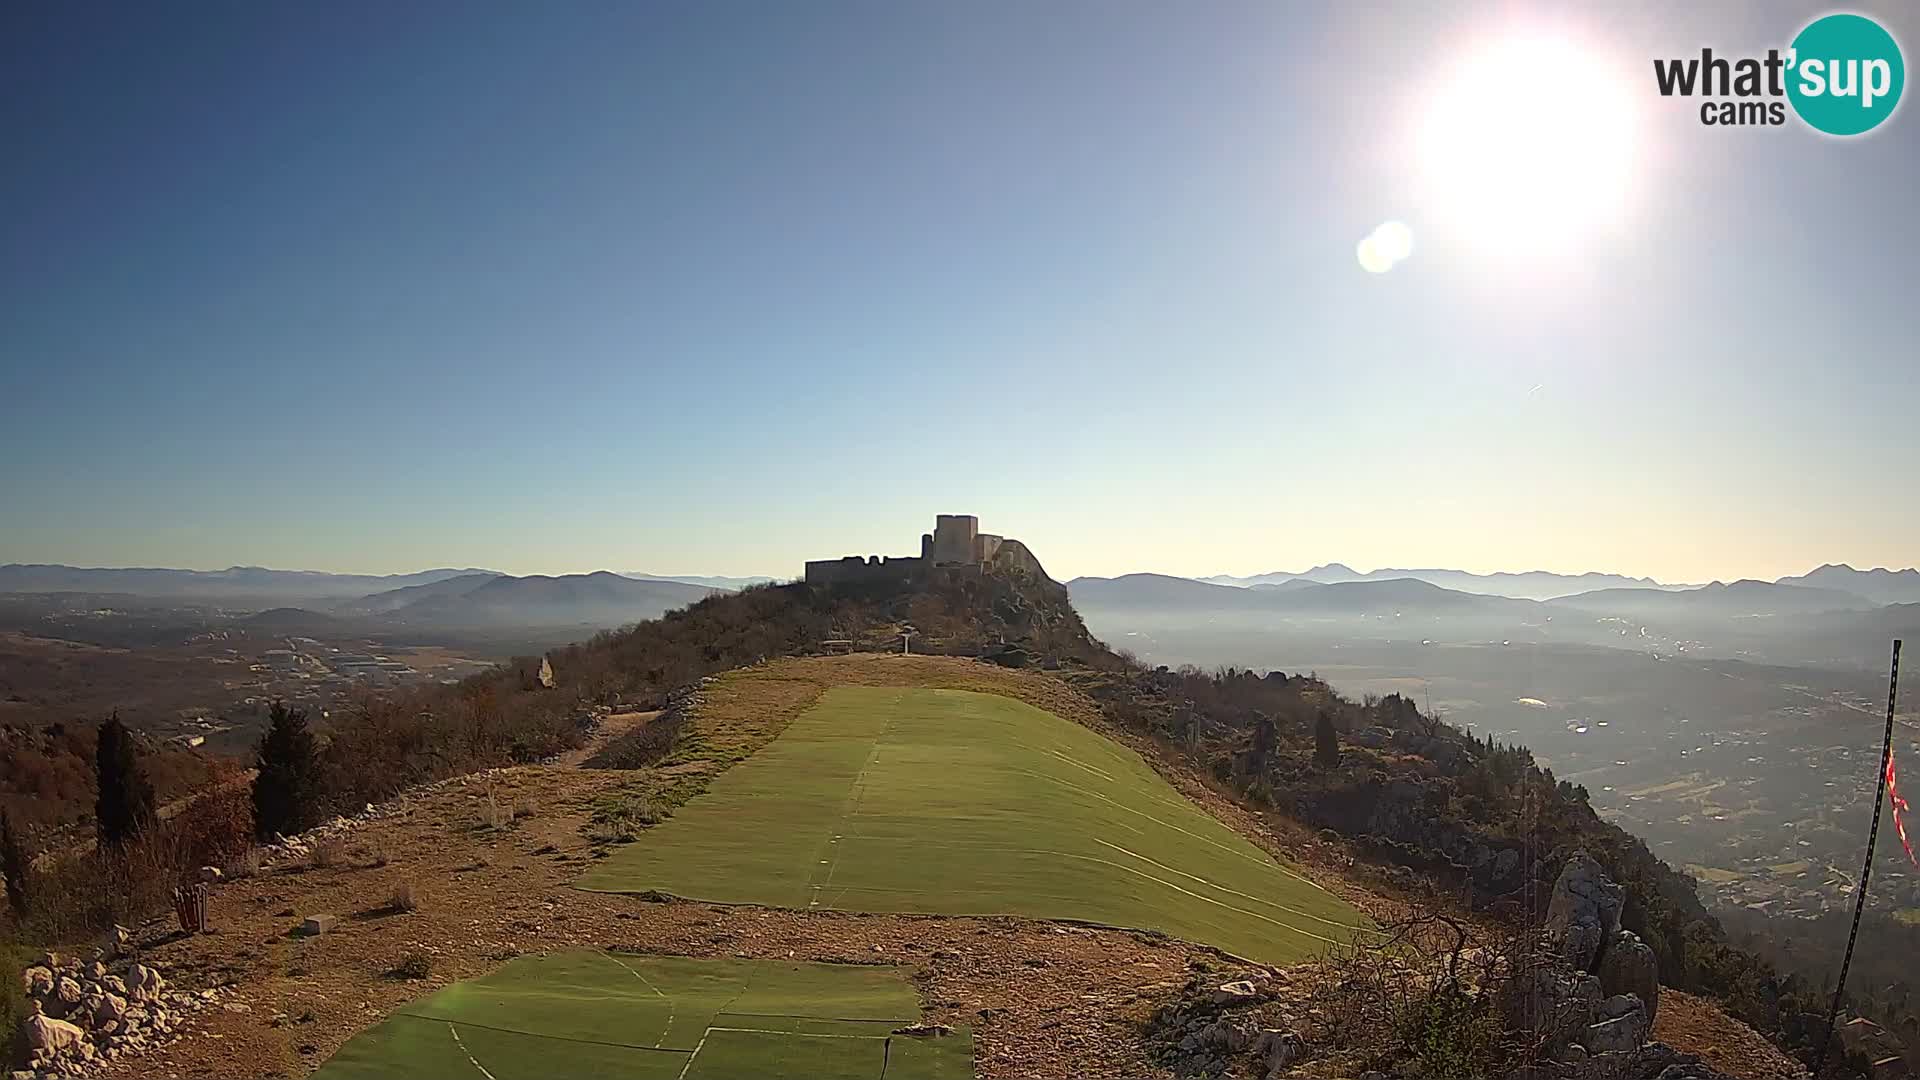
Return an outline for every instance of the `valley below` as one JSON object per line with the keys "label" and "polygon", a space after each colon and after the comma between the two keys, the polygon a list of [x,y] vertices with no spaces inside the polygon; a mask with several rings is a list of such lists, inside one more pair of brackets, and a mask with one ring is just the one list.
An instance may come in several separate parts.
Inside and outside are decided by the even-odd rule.
{"label": "valley below", "polygon": [[[1151,664],[1312,671],[1349,696],[1400,694],[1479,736],[1528,747],[1557,778],[1585,787],[1596,810],[1645,840],[1661,858],[1693,872],[1705,902],[1813,922],[1850,906],[1876,785],[1886,693],[1884,673],[1779,665],[1582,645],[1337,636],[1303,629],[1235,630],[1095,610],[1086,613],[1093,632]],[[1920,879],[1886,829],[1878,845],[1875,897],[1895,909],[1920,908]],[[1895,752],[1920,761],[1920,714],[1901,712]]]}

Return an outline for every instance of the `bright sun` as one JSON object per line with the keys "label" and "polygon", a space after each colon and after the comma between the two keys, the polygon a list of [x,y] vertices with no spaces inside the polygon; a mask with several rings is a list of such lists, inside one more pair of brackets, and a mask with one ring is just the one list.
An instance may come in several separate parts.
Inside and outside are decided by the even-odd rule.
{"label": "bright sun", "polygon": [[1417,147],[1424,208],[1433,223],[1472,248],[1500,256],[1526,258],[1577,255],[1596,235],[1621,223],[1631,203],[1639,171],[1640,109],[1626,77],[1596,50],[1563,36],[1514,34],[1464,52],[1424,98],[1418,121]]}

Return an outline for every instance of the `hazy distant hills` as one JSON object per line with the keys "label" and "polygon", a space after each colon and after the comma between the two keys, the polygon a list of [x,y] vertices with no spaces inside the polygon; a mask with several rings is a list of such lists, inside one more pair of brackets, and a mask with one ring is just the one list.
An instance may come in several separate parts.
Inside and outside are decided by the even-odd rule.
{"label": "hazy distant hills", "polygon": [[116,593],[143,597],[215,600],[233,598],[309,599],[362,596],[374,592],[427,584],[464,575],[496,573],[484,570],[443,568],[399,575],[362,575],[240,567],[209,571],[151,568],[85,568],[40,564],[8,564],[0,567],[0,593]]}
{"label": "hazy distant hills", "polygon": [[1331,616],[1420,613],[1472,614],[1519,613],[1538,607],[1530,601],[1468,593],[1409,578],[1318,583],[1296,579],[1241,588],[1164,575],[1136,574],[1113,578],[1080,577],[1066,583],[1076,607],[1174,614],[1253,612]]}
{"label": "hazy distant hills", "polygon": [[1747,617],[1871,610],[1876,604],[1854,593],[1832,589],[1746,580],[1725,584],[1717,582],[1696,588],[1671,591],[1652,589],[1605,589],[1563,597],[1548,602],[1550,606],[1575,608],[1591,612],[1634,616]]}
{"label": "hazy distant hills", "polygon": [[445,568],[397,575],[361,575],[239,567],[216,571],[140,568],[104,569],[12,564],[0,567],[0,593],[71,594],[186,607],[202,605],[259,612],[246,618],[250,629],[302,634],[329,628],[372,631],[383,625],[445,628],[612,627],[651,618],[702,599],[720,588],[708,581],[755,579],[643,580],[606,571],[587,574],[517,577],[490,570]]}
{"label": "hazy distant hills", "polygon": [[460,627],[553,626],[587,625],[616,626],[652,618],[697,601],[717,591],[710,587],[669,581],[637,580],[605,570],[590,574],[527,577],[470,575],[362,598],[353,606],[356,611],[380,614],[385,620],[402,623]]}
{"label": "hazy distant hills", "polygon": [[775,578],[764,576],[739,577],[695,575],[666,575],[626,570],[622,575],[636,580],[674,582],[706,586],[733,591],[737,591],[753,585],[773,583]]}
{"label": "hazy distant hills", "polygon": [[337,606],[333,610],[342,615],[379,615],[394,612],[436,597],[461,596],[500,576],[493,573],[478,573],[446,578],[430,583],[397,588],[371,594]]}
{"label": "hazy distant hills", "polygon": [[1209,583],[1239,587],[1286,584],[1291,581],[1330,583],[1414,579],[1455,591],[1524,599],[1542,600],[1608,588],[1676,589],[1690,587],[1663,584],[1652,579],[1593,572],[1571,575],[1540,571],[1482,574],[1446,569],[1379,569],[1363,574],[1341,563],[1330,563],[1297,573],[1277,572],[1241,577],[1219,575],[1198,579]]}
{"label": "hazy distant hills", "polygon": [[[1445,642],[1517,641],[1614,647],[1763,659],[1778,663],[1873,667],[1884,663],[1890,637],[1920,638],[1920,602],[1883,606],[1855,591],[1793,582],[1816,580],[1877,587],[1877,595],[1899,595],[1906,573],[1856,571],[1845,567],[1824,567],[1814,573],[1781,582],[1750,580],[1681,587],[1607,587],[1539,600],[1452,589],[1411,577],[1318,582],[1297,576],[1236,586],[1149,573],[1068,581],[1071,597],[1097,634],[1148,634],[1164,648],[1230,648],[1248,635],[1285,635],[1290,647],[1356,641],[1384,635]],[[1505,575],[1509,578],[1580,580],[1560,575]],[[1345,567],[1315,567],[1323,576],[1340,576]]]}
{"label": "hazy distant hills", "polygon": [[1845,564],[1826,564],[1802,576],[1778,578],[1777,584],[1805,586],[1837,590],[1853,594],[1879,604],[1907,604],[1920,603],[1920,569],[1909,568],[1897,571],[1881,568],[1859,570]]}
{"label": "hazy distant hills", "polygon": [[1237,588],[1199,580],[1151,574],[1136,574],[1113,578],[1079,578],[1067,583],[1076,604],[1111,609],[1152,610],[1161,612],[1258,611],[1364,615],[1391,612],[1410,613],[1548,615],[1561,610],[1615,616],[1709,619],[1873,610],[1876,604],[1856,594],[1839,590],[1749,580],[1678,589],[1648,588],[1606,588],[1540,601],[1453,590],[1417,578],[1365,579],[1320,583],[1298,578]]}

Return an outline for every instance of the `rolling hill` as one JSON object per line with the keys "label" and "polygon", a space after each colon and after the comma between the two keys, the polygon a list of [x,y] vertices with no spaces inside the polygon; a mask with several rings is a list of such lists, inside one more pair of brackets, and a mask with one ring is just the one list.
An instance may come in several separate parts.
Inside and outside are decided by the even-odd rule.
{"label": "rolling hill", "polygon": [[344,615],[375,615],[395,612],[421,602],[439,597],[462,596],[502,575],[488,572],[462,575],[424,584],[403,587],[372,594],[340,605],[335,611]]}
{"label": "rolling hill", "polygon": [[420,596],[387,611],[384,618],[401,623],[458,626],[550,626],[571,625],[616,626],[651,618],[714,594],[715,588],[674,582],[638,581],[605,570],[591,574],[523,577],[499,576],[476,581],[469,577],[455,580],[472,583],[470,587],[429,588]]}

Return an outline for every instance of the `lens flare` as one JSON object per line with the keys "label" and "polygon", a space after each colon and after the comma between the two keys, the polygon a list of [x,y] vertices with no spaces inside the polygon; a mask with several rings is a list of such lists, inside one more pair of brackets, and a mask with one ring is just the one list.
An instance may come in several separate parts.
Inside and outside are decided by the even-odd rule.
{"label": "lens flare", "polygon": [[1361,267],[1370,273],[1385,274],[1413,253],[1413,234],[1409,226],[1396,220],[1389,220],[1381,224],[1358,243],[1356,255]]}

